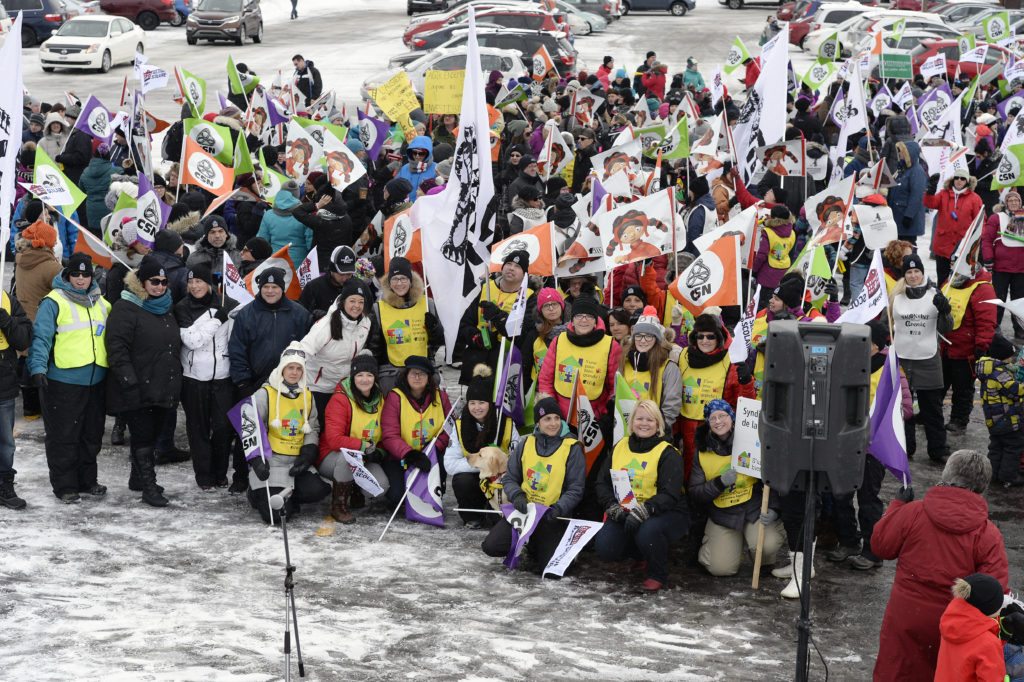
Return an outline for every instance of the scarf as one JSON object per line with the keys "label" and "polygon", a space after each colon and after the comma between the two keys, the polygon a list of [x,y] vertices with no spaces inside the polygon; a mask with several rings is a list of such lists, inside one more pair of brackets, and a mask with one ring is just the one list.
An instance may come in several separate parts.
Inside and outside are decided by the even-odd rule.
{"label": "scarf", "polygon": [[172,304],[172,300],[169,292],[167,291],[161,296],[144,300],[126,289],[121,292],[121,298],[135,304],[144,310],[154,315],[161,316],[169,312]]}

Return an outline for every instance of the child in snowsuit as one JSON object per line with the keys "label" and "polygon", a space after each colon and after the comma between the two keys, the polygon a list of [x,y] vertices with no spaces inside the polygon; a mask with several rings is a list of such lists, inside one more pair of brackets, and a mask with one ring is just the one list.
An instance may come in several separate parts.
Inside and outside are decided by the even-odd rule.
{"label": "child in snowsuit", "polygon": [[1002,336],[996,334],[987,355],[977,359],[975,371],[981,386],[982,407],[990,437],[988,456],[991,462],[995,479],[1005,487],[1014,487],[1024,485],[1024,478],[1020,472],[1021,454],[1024,450],[1024,425],[1021,405],[1024,398],[1024,384],[1017,379],[1016,367],[1011,361],[1014,354],[1014,346]]}

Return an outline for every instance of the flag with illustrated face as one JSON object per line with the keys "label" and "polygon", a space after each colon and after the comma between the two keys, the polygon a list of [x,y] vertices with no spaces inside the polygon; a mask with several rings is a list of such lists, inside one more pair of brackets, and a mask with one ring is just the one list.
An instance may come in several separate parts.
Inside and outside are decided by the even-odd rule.
{"label": "flag with illustrated face", "polygon": [[558,176],[574,158],[574,153],[565,141],[554,120],[549,120],[544,127],[544,142],[541,153],[537,160],[539,173],[545,182],[553,176]]}
{"label": "flag with illustrated face", "polygon": [[318,164],[323,155],[322,145],[316,138],[314,134],[316,130],[307,130],[294,116],[287,126],[286,160],[285,164],[286,174],[301,185],[309,173],[317,170]]}
{"label": "flag with illustrated face", "polygon": [[76,122],[74,127],[85,132],[94,138],[109,145],[113,136],[112,113],[94,96],[90,96]]}

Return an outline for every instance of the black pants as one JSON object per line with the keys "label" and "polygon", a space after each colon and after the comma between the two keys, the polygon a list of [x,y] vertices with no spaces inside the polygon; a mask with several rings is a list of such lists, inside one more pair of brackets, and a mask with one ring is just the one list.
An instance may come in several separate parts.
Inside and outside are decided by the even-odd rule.
{"label": "black pants", "polygon": [[[806,494],[812,494],[818,497],[818,493],[814,491],[808,493],[801,491],[791,490],[788,494],[781,496],[781,519],[787,535],[788,548],[792,552],[803,551],[803,527],[805,522],[813,523],[815,519],[805,519]],[[821,505],[820,498],[815,501],[816,514]]]}
{"label": "black pants", "polygon": [[27,417],[39,416],[42,412],[39,390],[31,382],[31,378],[28,372],[27,365],[27,357],[21,357],[18,361],[18,367],[23,403],[23,415]]}
{"label": "black pants", "polygon": [[[841,544],[848,547],[855,547],[863,540],[862,554],[874,558],[870,550],[870,542],[874,526],[881,517],[884,510],[879,495],[886,469],[874,456],[866,455],[862,485],[856,492],[835,497],[835,513],[838,536]],[[856,494],[857,512],[854,511],[854,498]],[[858,520],[860,531],[858,535]]]}
{"label": "black pants", "polygon": [[321,436],[322,435],[326,425],[325,414],[327,405],[332,397],[333,393],[323,393],[315,391],[311,391],[312,397],[317,410],[317,415],[319,422]]}
{"label": "black pants", "polygon": [[952,270],[952,264],[950,259],[936,255],[935,257],[937,276],[937,283],[942,284],[947,280]]}
{"label": "black pants", "polygon": [[668,556],[670,544],[680,539],[686,534],[688,526],[687,515],[681,511],[675,510],[650,517],[633,533],[627,532],[624,522],[607,521],[594,538],[595,549],[598,557],[605,561],[620,561],[625,558],[641,559],[647,562],[647,577],[665,583],[668,578]]}
{"label": "black pants", "polygon": [[63,494],[88,490],[98,482],[97,456],[101,448],[105,422],[105,386],[102,382],[92,386],[84,386],[49,380],[48,385],[42,392],[42,407],[45,429],[45,448],[51,483],[54,494],[59,497]]}
{"label": "black pants", "polygon": [[[1001,300],[1007,300],[1008,293],[1010,300],[1024,297],[1024,273],[992,272],[992,281],[997,297]],[[1024,337],[1024,327],[1016,316],[1010,315],[1015,337]],[[1001,324],[1006,309],[1001,306],[996,306],[998,328]]]}
{"label": "black pants", "polygon": [[966,359],[958,359],[942,358],[944,384],[943,399],[948,390],[952,387],[951,413],[949,421],[966,426],[969,420],[973,406],[975,379],[970,361]]}
{"label": "black pants", "polygon": [[227,412],[234,404],[234,387],[229,379],[202,381],[185,377],[183,381],[182,394],[182,403],[185,413],[188,439],[196,481],[199,486],[213,486],[226,480],[228,464],[231,454],[232,427],[227,417]]}
{"label": "black pants", "polygon": [[924,390],[918,389],[916,392],[919,410],[919,420],[924,428],[927,444],[927,449],[929,457],[934,459],[948,454],[942,407],[945,391],[944,389],[930,389]]}
{"label": "black pants", "polygon": [[1024,431],[1013,431],[1002,435],[990,434],[988,456],[991,463],[994,476],[999,482],[1011,482],[1020,477],[1021,461],[1021,455],[1024,450]]}
{"label": "black pants", "polygon": [[[298,513],[300,504],[317,502],[323,499],[331,492],[332,486],[315,473],[307,471],[294,478],[293,483],[294,490],[286,502],[286,510],[289,515]],[[257,509],[263,521],[269,524],[271,511],[268,500],[268,495],[264,487],[256,490],[249,490],[247,494],[250,505]],[[273,486],[270,490],[271,496],[281,492],[283,488]],[[274,509],[274,524],[280,523],[280,512]]]}
{"label": "black pants", "polygon": [[[566,522],[558,520],[550,521],[542,519],[529,540],[525,550],[535,562],[535,572],[540,573],[549,562],[561,539],[567,526]],[[490,531],[481,546],[485,554],[494,557],[504,557],[508,554],[512,537],[512,528],[506,519],[502,518]]]}
{"label": "black pants", "polygon": [[123,416],[130,431],[130,446],[133,451],[145,448],[154,448],[164,428],[168,418],[168,413],[172,412],[173,408],[150,406],[124,412]]}
{"label": "black pants", "polygon": [[[451,481],[452,487],[458,506],[465,509],[487,509],[491,508],[486,496],[480,488],[480,479],[479,474],[466,472],[453,475]],[[476,521],[487,523],[496,519],[498,515],[485,513],[458,512],[465,523]]]}
{"label": "black pants", "polygon": [[909,242],[912,246],[915,252],[917,251],[917,235],[910,235],[898,234],[898,239],[900,240]]}
{"label": "black pants", "polygon": [[405,480],[405,471],[399,461],[389,457],[381,465],[383,470],[389,481],[389,487],[385,494],[385,499],[391,507],[396,506],[404,495],[406,489]]}

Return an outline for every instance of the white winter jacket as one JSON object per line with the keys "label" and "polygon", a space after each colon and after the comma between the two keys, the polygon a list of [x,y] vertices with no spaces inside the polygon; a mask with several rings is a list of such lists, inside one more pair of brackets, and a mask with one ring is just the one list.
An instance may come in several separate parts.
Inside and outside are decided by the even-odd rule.
{"label": "white winter jacket", "polygon": [[337,340],[331,338],[330,320],[336,308],[333,304],[327,315],[318,320],[301,342],[306,354],[306,372],[308,388],[313,392],[324,393],[333,393],[338,383],[349,376],[351,362],[353,357],[361,352],[365,351],[371,327],[370,318],[365,314],[358,320],[351,320],[345,314],[341,316],[343,327],[342,338]]}
{"label": "white winter jacket", "polygon": [[215,317],[215,309],[210,309],[197,318],[191,326],[179,329],[182,341],[181,360],[184,377],[202,381],[229,378],[230,367],[228,353],[228,344],[233,324],[233,318],[224,323]]}

